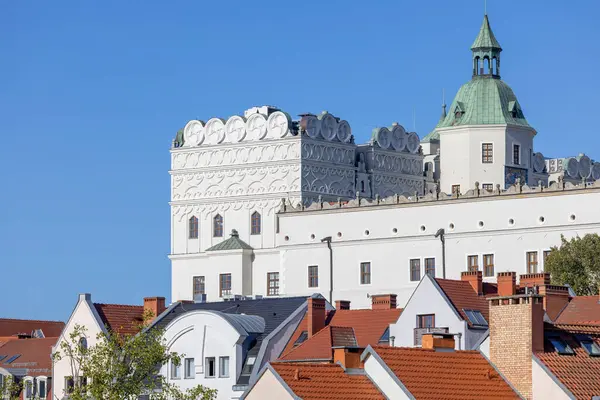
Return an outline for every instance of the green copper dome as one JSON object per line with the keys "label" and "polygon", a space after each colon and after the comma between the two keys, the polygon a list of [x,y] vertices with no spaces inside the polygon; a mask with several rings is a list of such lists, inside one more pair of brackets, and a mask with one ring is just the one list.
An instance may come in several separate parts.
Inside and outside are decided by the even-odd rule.
{"label": "green copper dome", "polygon": [[480,31],[472,46],[471,45],[471,50],[475,50],[484,48],[491,49],[497,49],[502,50],[502,49],[499,43],[496,39],[491,29],[489,22],[488,16],[485,15]]}

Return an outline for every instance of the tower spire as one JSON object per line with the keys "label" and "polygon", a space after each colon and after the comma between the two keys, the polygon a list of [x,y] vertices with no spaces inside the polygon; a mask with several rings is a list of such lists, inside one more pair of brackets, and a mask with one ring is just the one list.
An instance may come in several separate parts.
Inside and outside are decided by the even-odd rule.
{"label": "tower spire", "polygon": [[499,68],[500,70],[500,54],[502,49],[491,28],[486,8],[486,12],[479,33],[471,47],[473,54],[473,76],[482,76],[498,78],[500,77]]}
{"label": "tower spire", "polygon": [[447,114],[446,110],[445,95],[445,89],[443,89],[442,92],[442,112],[440,120],[442,120],[446,118]]}

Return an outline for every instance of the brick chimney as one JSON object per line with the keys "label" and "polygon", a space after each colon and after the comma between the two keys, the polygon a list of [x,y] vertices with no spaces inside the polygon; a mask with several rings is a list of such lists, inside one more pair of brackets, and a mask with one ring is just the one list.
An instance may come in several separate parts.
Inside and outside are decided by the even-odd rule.
{"label": "brick chimney", "polygon": [[529,287],[546,285],[550,285],[550,274],[546,272],[541,273],[525,274],[520,275],[519,283],[520,287]]}
{"label": "brick chimney", "polygon": [[144,300],[144,310],[145,312],[149,310],[153,313],[152,321],[158,316],[166,309],[165,304],[165,297],[145,297]]}
{"label": "brick chimney", "polygon": [[427,333],[422,335],[421,345],[423,349],[429,349],[443,351],[454,351],[455,347],[455,342],[454,335],[441,333]]}
{"label": "brick chimney", "polygon": [[371,295],[372,303],[372,310],[397,309],[397,300],[396,302],[397,295],[393,294],[383,294],[379,295]]}
{"label": "brick chimney", "polygon": [[336,310],[350,310],[350,304],[351,302],[347,300],[336,300],[335,302],[335,306]]}
{"label": "brick chimney", "polygon": [[532,399],[532,352],[543,351],[544,343],[544,313],[542,301],[542,296],[535,294],[527,295],[503,296],[490,298],[490,319],[489,323],[490,341],[490,359],[510,383],[527,399]]}
{"label": "brick chimney", "polygon": [[362,369],[364,366],[360,359],[361,355],[365,348],[351,347],[334,347],[334,363],[340,363],[345,369],[349,368]]}
{"label": "brick chimney", "polygon": [[483,290],[482,271],[466,271],[461,273],[461,280],[469,282],[474,291],[479,295],[483,295]]}
{"label": "brick chimney", "polygon": [[516,272],[500,272],[497,274],[498,296],[511,296],[516,294]]}
{"label": "brick chimney", "polygon": [[324,328],[325,324],[326,313],[325,306],[325,298],[308,297],[308,315],[307,319],[308,327],[308,337],[310,338],[319,331]]}
{"label": "brick chimney", "polygon": [[564,286],[546,284],[539,287],[538,290],[539,294],[543,296],[543,307],[549,317],[553,322],[558,317],[561,312],[567,305],[571,299],[568,287]]}

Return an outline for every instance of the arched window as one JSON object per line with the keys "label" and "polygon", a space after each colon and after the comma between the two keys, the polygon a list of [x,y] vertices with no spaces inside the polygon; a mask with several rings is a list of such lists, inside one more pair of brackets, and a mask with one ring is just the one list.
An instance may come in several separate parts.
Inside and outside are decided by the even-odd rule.
{"label": "arched window", "polygon": [[480,73],[480,58],[478,57],[476,57],[474,61],[474,75],[479,75]]}
{"label": "arched window", "polygon": [[259,212],[255,211],[251,216],[251,234],[253,235],[257,235],[261,234],[261,216]]}
{"label": "arched window", "polygon": [[483,68],[485,74],[491,74],[491,66],[489,57],[486,56],[484,59],[484,63]]}
{"label": "arched window", "polygon": [[360,182],[361,186],[361,192],[365,192],[365,182],[363,181]]}
{"label": "arched window", "polygon": [[80,337],[79,342],[80,349],[83,351],[87,350],[88,346],[88,345],[86,337]]}
{"label": "arched window", "polygon": [[223,217],[218,214],[214,217],[213,222],[213,237],[223,237]]}
{"label": "arched window", "polygon": [[189,220],[189,239],[197,239],[199,234],[198,231],[198,218],[194,216],[192,216]]}
{"label": "arched window", "polygon": [[498,59],[495,57],[493,57],[492,62],[492,71],[493,75],[498,75]]}

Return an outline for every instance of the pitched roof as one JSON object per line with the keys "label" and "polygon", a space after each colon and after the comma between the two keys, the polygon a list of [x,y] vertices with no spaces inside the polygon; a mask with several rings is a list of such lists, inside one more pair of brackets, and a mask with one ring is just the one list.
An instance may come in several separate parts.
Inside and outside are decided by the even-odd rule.
{"label": "pitched roof", "polygon": [[485,295],[479,296],[473,289],[470,283],[466,281],[435,278],[435,280],[462,318],[464,320],[468,322],[469,326],[473,326],[471,322],[463,310],[479,310],[489,324],[489,305]]}
{"label": "pitched roof", "polygon": [[373,349],[416,399],[433,400],[445,399],[449,400],[516,399],[520,398],[479,351],[459,351],[441,352],[429,349],[413,348],[398,348],[377,346]]}
{"label": "pitched roof", "polygon": [[0,318],[0,337],[6,337],[24,333],[26,334],[30,334],[36,330],[41,329],[45,337],[59,337],[65,325],[63,321],[52,321],[32,320],[16,319]]}
{"label": "pitched roof", "polygon": [[473,50],[483,48],[493,48],[497,49],[502,50],[501,46],[495,37],[491,28],[487,14],[486,14],[482,23],[479,33],[470,49]]}
{"label": "pitched roof", "polygon": [[[51,358],[52,352],[52,346],[54,346],[58,338],[53,336],[52,338],[12,340],[4,344],[0,349],[0,368],[4,368],[12,374],[19,376],[52,376],[52,362]],[[11,357],[18,355],[20,356],[10,363],[6,363]]]}
{"label": "pitched roof", "polygon": [[312,337],[283,355],[280,359],[288,361],[310,360],[329,361],[333,361],[333,347],[357,347],[357,342],[353,328],[336,326],[329,325],[318,332]]}
{"label": "pitched roof", "polygon": [[117,333],[127,335],[134,335],[138,333],[143,322],[144,306],[127,305],[109,304],[93,303],[104,325],[110,330]]}
{"label": "pitched roof", "polygon": [[553,325],[555,326],[546,325],[545,332],[552,332],[559,335],[573,350],[575,354],[569,355],[564,355],[558,354],[550,344],[546,340],[544,351],[535,353],[535,355],[576,398],[581,399],[590,399],[594,396],[600,394],[600,357],[593,357],[589,355],[576,338],[575,334],[586,334],[600,347],[600,329],[596,326],[586,329],[582,326]]}
{"label": "pitched roof", "polygon": [[600,300],[599,296],[577,296],[572,299],[561,313],[556,320],[556,324],[571,324],[594,325],[600,325]]}
{"label": "pitched roof", "polygon": [[234,229],[231,233],[229,238],[225,240],[214,245],[205,251],[218,251],[246,249],[247,250],[253,250],[253,248],[242,240],[239,237],[238,231]]}
{"label": "pitched roof", "polygon": [[285,363],[271,363],[271,366],[276,372],[285,382],[294,393],[295,395],[304,400],[345,400],[349,399],[360,400],[377,400],[385,398],[366,375],[349,374],[344,371],[340,365],[336,364]]}

